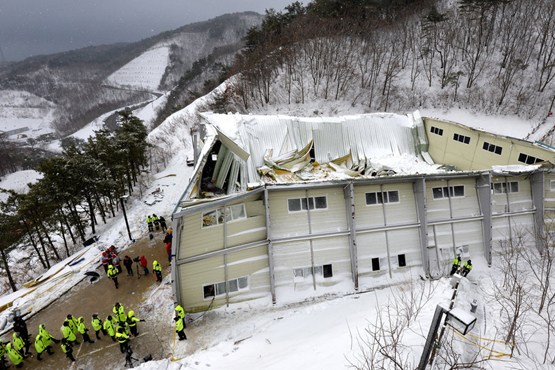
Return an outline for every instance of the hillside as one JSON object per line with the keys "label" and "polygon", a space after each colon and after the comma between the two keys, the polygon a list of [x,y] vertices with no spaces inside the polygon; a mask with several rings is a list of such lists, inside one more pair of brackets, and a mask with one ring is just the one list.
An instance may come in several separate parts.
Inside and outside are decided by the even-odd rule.
{"label": "hillside", "polygon": [[[251,26],[260,23],[262,16],[251,12],[222,15],[209,21],[191,24],[138,42],[96,46],[50,55],[32,57],[20,62],[7,64],[0,69],[0,90],[12,90],[25,91],[52,102],[56,106],[51,123],[59,135],[65,135],[74,132],[105,112],[152,99],[151,91],[169,91],[174,87],[184,73],[192,69],[194,63],[215,53],[219,56],[227,55],[227,61],[241,46],[241,40]],[[155,63],[156,71],[138,71],[155,50],[167,50],[166,57]],[[195,73],[195,77],[211,67],[207,65]],[[153,82],[152,77],[144,77],[150,73],[154,74],[157,83]],[[196,87],[186,84],[185,89],[192,89]],[[137,61],[142,55],[143,61]]]}

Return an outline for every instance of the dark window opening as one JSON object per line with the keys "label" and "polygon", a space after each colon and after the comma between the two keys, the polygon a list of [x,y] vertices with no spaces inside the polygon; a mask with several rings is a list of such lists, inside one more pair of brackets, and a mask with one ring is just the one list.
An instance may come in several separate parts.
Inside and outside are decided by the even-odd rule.
{"label": "dark window opening", "polygon": [[405,254],[399,254],[398,257],[398,263],[399,267],[405,267],[406,265],[406,259]]}
{"label": "dark window opening", "polygon": [[315,153],[314,144],[313,144],[309,152],[310,156],[310,163],[316,162],[315,161]]}
{"label": "dark window opening", "polygon": [[205,300],[207,298],[214,297],[215,295],[215,291],[213,283],[212,285],[207,285],[203,287],[204,296]]}
{"label": "dark window opening", "polygon": [[332,269],[332,265],[330,264],[326,264],[328,265],[323,265],[323,277],[325,278],[332,277],[333,275]]}
{"label": "dark window opening", "polygon": [[372,271],[379,271],[380,269],[380,263],[379,258],[372,258]]}

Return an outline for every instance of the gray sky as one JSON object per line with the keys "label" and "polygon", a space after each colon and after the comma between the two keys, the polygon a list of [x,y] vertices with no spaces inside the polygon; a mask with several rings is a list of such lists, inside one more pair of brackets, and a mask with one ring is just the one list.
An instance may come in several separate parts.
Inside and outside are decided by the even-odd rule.
{"label": "gray sky", "polygon": [[93,45],[121,42],[135,41],[194,22],[206,20],[227,13],[251,10],[263,14],[266,9],[273,8],[279,11],[295,0],[0,0],[0,48],[3,53],[4,59],[10,61],[19,60],[32,55],[48,54]]}

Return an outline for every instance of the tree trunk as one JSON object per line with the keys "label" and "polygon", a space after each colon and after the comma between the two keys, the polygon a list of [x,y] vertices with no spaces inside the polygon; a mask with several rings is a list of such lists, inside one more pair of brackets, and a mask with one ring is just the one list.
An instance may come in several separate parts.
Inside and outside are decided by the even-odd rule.
{"label": "tree trunk", "polygon": [[13,292],[17,292],[17,288],[14,281],[10,271],[9,266],[4,250],[0,250],[0,251],[4,265],[8,279],[8,280]]}

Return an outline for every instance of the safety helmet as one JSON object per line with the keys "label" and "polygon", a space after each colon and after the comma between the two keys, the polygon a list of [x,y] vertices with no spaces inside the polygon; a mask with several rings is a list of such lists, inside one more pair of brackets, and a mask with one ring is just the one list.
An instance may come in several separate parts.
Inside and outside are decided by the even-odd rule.
{"label": "safety helmet", "polygon": [[134,316],[134,312],[135,311],[131,310],[128,312],[128,316]]}

